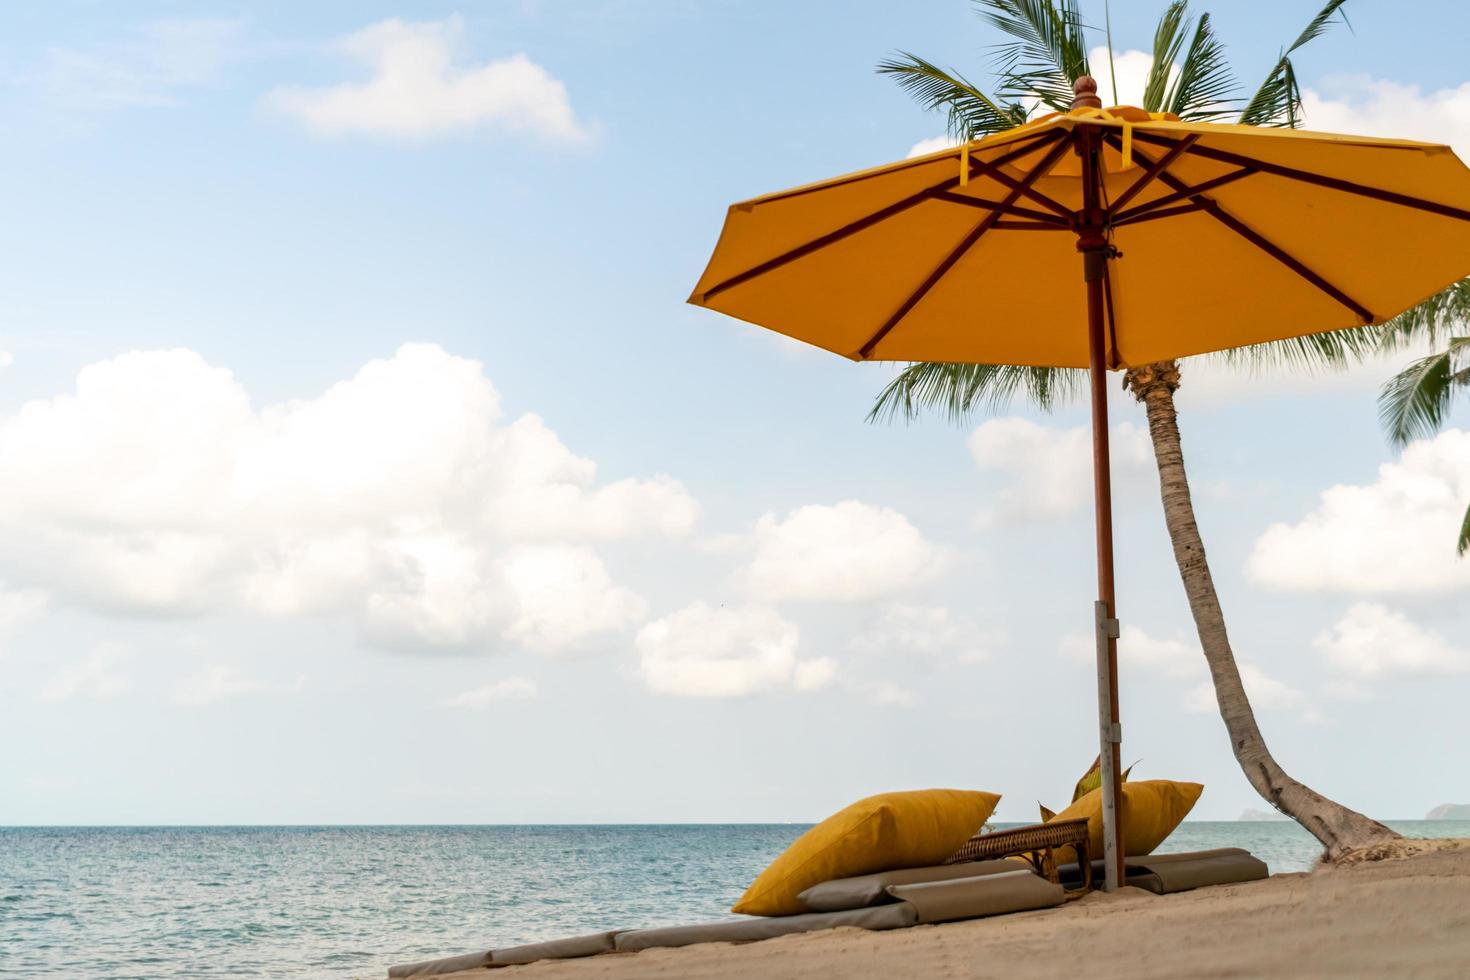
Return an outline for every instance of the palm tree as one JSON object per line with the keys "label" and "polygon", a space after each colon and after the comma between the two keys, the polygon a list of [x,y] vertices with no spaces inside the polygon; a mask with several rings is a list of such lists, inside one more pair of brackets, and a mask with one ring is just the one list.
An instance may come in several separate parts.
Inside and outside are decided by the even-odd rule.
{"label": "palm tree", "polygon": [[[1268,802],[1318,837],[1330,861],[1345,852],[1399,836],[1382,824],[1324,797],[1287,774],[1271,755],[1258,726],[1240,676],[1194,514],[1176,414],[1175,394],[1181,382],[1181,362],[1171,360],[1128,369],[1123,385],[1145,407],[1159,475],[1164,512],[1177,563],[1233,751],[1249,782]],[[976,0],[983,18],[1014,40],[997,48],[998,82],[994,99],[962,76],[904,51],[878,66],[927,108],[946,112],[951,136],[964,141],[1017,126],[1037,107],[1064,112],[1071,107],[1072,82],[1089,71],[1084,27],[1076,0]],[[1236,85],[1207,13],[1190,21],[1186,0],[1173,0],[1165,10],[1154,37],[1152,66],[1145,85],[1144,109],[1172,112],[1187,120],[1234,121],[1250,125],[1296,127],[1301,119],[1301,95],[1290,56],[1328,29],[1346,0],[1330,0],[1275,62],[1260,87],[1247,101],[1231,100]],[[1047,410],[1082,391],[1086,372],[1070,369],[921,362],[908,366],[882,391],[869,417],[916,417],[923,408],[938,408],[958,422],[979,407],[999,408],[1019,393]],[[1237,364],[1317,369],[1338,367],[1370,350],[1374,336],[1362,327],[1248,348],[1216,356]]]}
{"label": "palm tree", "polygon": [[[1379,399],[1380,419],[1393,445],[1401,449],[1414,439],[1434,434],[1443,426],[1457,393],[1470,391],[1470,336],[1453,336],[1450,332],[1456,325],[1463,330],[1470,321],[1470,279],[1462,280],[1384,325],[1382,343],[1389,351],[1418,340],[1444,349],[1415,361],[1383,385]],[[1470,547],[1470,509],[1467,509],[1458,537],[1457,550],[1462,557]]]}

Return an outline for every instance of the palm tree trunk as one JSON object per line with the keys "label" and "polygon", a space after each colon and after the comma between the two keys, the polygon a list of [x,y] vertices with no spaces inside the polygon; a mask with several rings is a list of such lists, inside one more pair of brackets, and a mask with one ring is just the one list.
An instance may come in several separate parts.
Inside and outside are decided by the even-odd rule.
{"label": "palm tree trunk", "polygon": [[1211,674],[1219,708],[1236,757],[1249,782],[1266,801],[1304,827],[1324,845],[1326,859],[1335,860],[1345,852],[1400,836],[1380,823],[1320,795],[1286,774],[1269,752],[1257,724],[1241,680],[1195,518],[1182,452],[1174,398],[1179,382],[1178,362],[1168,361],[1128,370],[1124,385],[1145,405],[1159,476],[1165,517],[1179,571]]}

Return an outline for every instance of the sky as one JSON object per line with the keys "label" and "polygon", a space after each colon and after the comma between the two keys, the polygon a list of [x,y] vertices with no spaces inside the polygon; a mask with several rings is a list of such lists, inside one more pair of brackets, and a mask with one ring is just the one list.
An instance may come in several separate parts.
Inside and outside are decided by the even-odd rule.
{"label": "sky", "polygon": [[[0,10],[0,214],[0,824],[707,822],[813,821],[869,793],[940,785],[1003,793],[998,819],[1034,820],[1038,801],[1057,809],[1096,752],[1089,442],[1081,405],[1045,415],[1021,403],[967,423],[867,424],[865,415],[893,367],[854,364],[686,304],[731,201],[896,159],[943,136],[943,125],[871,68],[899,48],[983,78],[996,33],[962,0],[778,4],[710,0],[523,0],[503,3],[11,4]],[[1333,375],[1246,374],[1186,361],[1180,419],[1199,521],[1248,691],[1277,760],[1314,789],[1381,818],[1419,818],[1434,805],[1467,800],[1470,560],[1456,561],[1452,541],[1470,494],[1470,414],[1398,454],[1378,429],[1374,396],[1406,354]],[[1262,806],[1231,757],[1169,547],[1141,407],[1113,391],[1124,756],[1140,777],[1204,782],[1194,818],[1229,819]],[[1299,56],[1309,126],[1448,142],[1470,160],[1470,82],[1463,64],[1464,8],[1429,2],[1411,19],[1384,2],[1350,2],[1351,30],[1336,28]],[[1209,5],[1244,87],[1254,84],[1315,9],[1297,1]],[[1121,101],[1137,101],[1158,4],[1121,0],[1111,10]]]}

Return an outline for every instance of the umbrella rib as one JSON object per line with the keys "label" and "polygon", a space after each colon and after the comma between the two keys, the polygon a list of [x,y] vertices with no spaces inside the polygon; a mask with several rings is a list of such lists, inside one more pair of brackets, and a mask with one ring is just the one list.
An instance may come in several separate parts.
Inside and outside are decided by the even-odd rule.
{"label": "umbrella rib", "polygon": [[1056,216],[1039,211],[1014,205],[1004,207],[1001,202],[983,199],[950,191],[935,192],[934,198],[943,201],[978,208],[1000,211],[1007,215],[1029,218],[1064,229],[1070,229],[1070,223]]}
{"label": "umbrella rib", "polygon": [[1073,230],[1064,225],[1029,221],[998,220],[993,227],[998,230],[1037,231],[1060,232],[1069,232]]}
{"label": "umbrella rib", "polygon": [[[956,176],[926,188],[879,210],[776,256],[710,287],[700,299],[705,302],[712,296],[748,281],[837,242],[929,199],[939,192],[951,189],[959,184],[960,178]],[[998,163],[1019,157],[1048,142],[1063,140],[1070,141],[1070,134],[1058,131],[1000,157]]]}
{"label": "umbrella rib", "polygon": [[1160,208],[1230,183],[1258,172],[1252,168],[1242,168],[1237,170],[1163,196],[1122,212],[1115,212],[1111,224],[1130,223]]}
{"label": "umbrella rib", "polygon": [[[867,360],[875,348],[973,246],[983,236],[999,222],[1001,211],[997,210],[987,214],[928,276],[882,326],[858,351],[857,360]],[[1050,170],[1063,153],[1072,145],[1074,137],[1069,133],[1067,138],[1057,143],[1006,197],[1002,206],[1009,207],[1023,194],[1026,187]]]}
{"label": "umbrella rib", "polygon": [[[1372,324],[1376,319],[1373,313],[1286,251],[1238,219],[1224,211],[1213,199],[1195,192],[1190,195],[1192,200],[1202,205],[1204,211],[1350,310],[1366,324]],[[1188,186],[1172,175],[1162,172],[1159,179],[1178,191],[1186,191]],[[1106,138],[1112,141],[1118,139],[1110,134]],[[1135,148],[1134,153],[1148,159]]]}
{"label": "umbrella rib", "polygon": [[1176,144],[1161,158],[1153,164],[1111,204],[1111,209],[1116,212],[1120,210],[1194,144],[1201,137],[1196,133],[1192,133]]}
{"label": "umbrella rib", "polygon": [[1127,225],[1187,214],[1205,210],[1205,206],[1198,203],[1191,203],[1180,206],[1158,209],[1152,209],[1142,212],[1135,212],[1128,216],[1110,222],[1108,227],[1115,228]]}
{"label": "umbrella rib", "polygon": [[1050,197],[1034,189],[1027,183],[1016,179],[1000,170],[1001,161],[997,160],[993,163],[984,162],[972,156],[970,160],[971,168],[1005,186],[1017,194],[1024,195],[1041,204],[1070,222],[1074,214],[1073,210]]}
{"label": "umbrella rib", "polygon": [[[1262,172],[1291,179],[1461,220],[1470,221],[1470,210],[1460,208],[1362,184],[1264,161],[1227,151],[1195,145],[1185,151],[1192,155],[1245,167],[1252,167]],[[1134,140],[1165,146],[1173,145],[1174,141],[1152,134],[1135,132]]]}

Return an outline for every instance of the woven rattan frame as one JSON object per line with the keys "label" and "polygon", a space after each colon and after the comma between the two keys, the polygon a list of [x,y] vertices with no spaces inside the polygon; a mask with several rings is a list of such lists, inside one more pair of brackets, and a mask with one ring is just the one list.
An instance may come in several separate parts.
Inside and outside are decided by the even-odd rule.
{"label": "woven rattan frame", "polygon": [[1075,893],[1080,895],[1091,889],[1092,882],[1088,819],[1082,818],[1069,820],[1054,820],[1048,823],[973,835],[945,864],[951,864],[1016,856],[1025,857],[1040,875],[1055,883],[1059,881],[1054,853],[1057,848],[1069,846],[1075,848],[1083,879],[1082,888]]}

